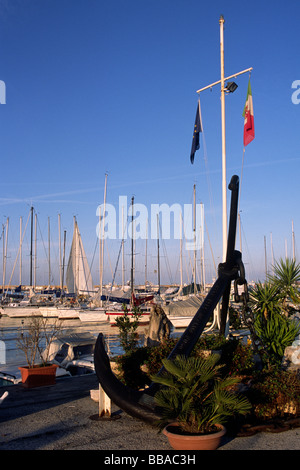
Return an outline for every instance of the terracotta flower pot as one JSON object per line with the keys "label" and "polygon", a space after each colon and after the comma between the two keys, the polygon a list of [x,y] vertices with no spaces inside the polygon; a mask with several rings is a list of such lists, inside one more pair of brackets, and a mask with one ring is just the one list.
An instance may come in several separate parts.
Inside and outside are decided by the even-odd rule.
{"label": "terracotta flower pot", "polygon": [[48,385],[52,385],[56,383],[56,370],[58,366],[54,364],[43,366],[36,366],[32,368],[27,367],[19,367],[21,374],[22,382],[23,386],[30,388]]}
{"label": "terracotta flower pot", "polygon": [[173,449],[178,450],[213,450],[217,449],[220,444],[222,437],[226,432],[225,426],[219,425],[215,425],[220,429],[217,432],[208,434],[180,434],[179,424],[175,423],[167,425],[163,432],[167,437],[170,444]]}

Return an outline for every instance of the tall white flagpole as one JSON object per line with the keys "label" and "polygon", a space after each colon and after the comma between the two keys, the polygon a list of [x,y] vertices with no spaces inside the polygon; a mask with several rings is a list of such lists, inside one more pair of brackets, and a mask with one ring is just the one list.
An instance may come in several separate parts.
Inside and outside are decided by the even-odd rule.
{"label": "tall white flagpole", "polygon": [[225,77],[224,66],[224,25],[225,21],[223,15],[221,15],[219,20],[220,28],[220,45],[221,79],[206,86],[196,91],[198,94],[206,89],[210,89],[217,84],[221,84],[221,113],[222,147],[222,249],[222,253],[223,263],[226,259],[227,249],[227,196],[226,173],[226,144],[225,121],[225,81],[232,78],[236,77],[247,72],[252,71],[252,67],[241,71],[227,77]]}
{"label": "tall white flagpole", "polygon": [[225,21],[223,16],[221,15],[219,22],[220,26],[220,53],[221,75],[221,112],[222,134],[222,229],[223,263],[226,259],[227,243],[227,204],[226,171],[226,148],[225,125],[225,101],[224,78],[224,23]]}

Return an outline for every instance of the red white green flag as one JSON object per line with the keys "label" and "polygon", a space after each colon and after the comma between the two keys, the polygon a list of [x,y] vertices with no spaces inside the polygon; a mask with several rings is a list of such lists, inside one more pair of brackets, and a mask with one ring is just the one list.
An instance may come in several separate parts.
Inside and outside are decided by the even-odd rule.
{"label": "red white green flag", "polygon": [[254,123],[253,106],[252,93],[251,89],[250,78],[249,80],[246,101],[243,113],[244,119],[244,146],[248,145],[254,138],[255,136]]}

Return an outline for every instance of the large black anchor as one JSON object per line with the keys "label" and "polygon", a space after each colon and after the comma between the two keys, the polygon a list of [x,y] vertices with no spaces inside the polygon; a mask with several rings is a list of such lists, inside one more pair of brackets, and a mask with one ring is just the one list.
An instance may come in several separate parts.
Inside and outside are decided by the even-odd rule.
{"label": "large black anchor", "polygon": [[[222,297],[221,319],[220,326],[220,333],[224,335],[228,308],[231,282],[239,280],[239,283],[246,283],[244,276],[244,268],[240,252],[235,250],[235,245],[237,218],[239,183],[239,178],[235,174],[231,179],[230,183],[228,187],[231,192],[231,201],[227,248],[226,261],[218,265],[218,277],[185,331],[170,354],[169,359],[179,355],[189,356],[203,331],[215,308]],[[130,415],[152,424],[160,418],[159,411],[156,409],[153,397],[160,385],[153,383],[145,391],[137,391],[131,389],[118,380],[111,370],[109,358],[106,352],[103,334],[101,332],[97,339],[95,347],[94,358],[95,370],[100,384],[105,392],[118,407]],[[159,374],[163,372],[163,367],[159,372]]]}

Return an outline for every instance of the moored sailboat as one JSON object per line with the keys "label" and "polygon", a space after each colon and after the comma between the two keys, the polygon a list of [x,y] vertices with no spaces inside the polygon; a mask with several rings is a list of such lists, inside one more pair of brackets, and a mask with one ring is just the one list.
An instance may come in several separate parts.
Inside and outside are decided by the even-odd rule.
{"label": "moored sailboat", "polygon": [[108,320],[106,313],[106,309],[103,307],[96,307],[92,308],[82,309],[78,311],[78,316],[81,321],[90,323],[91,322],[98,322],[100,323],[105,322],[105,324]]}
{"label": "moored sailboat", "polygon": [[121,316],[124,316],[125,312],[131,322],[138,320],[139,324],[143,324],[144,325],[149,323],[152,310],[153,300],[153,295],[144,296],[140,297],[136,297],[133,292],[132,294],[130,305],[125,305],[120,303],[116,303],[112,306],[107,308],[105,313],[110,324],[112,325],[116,325],[116,319]]}
{"label": "moored sailboat", "polygon": [[93,285],[91,273],[89,265],[86,256],[81,237],[76,219],[74,217],[74,228],[72,244],[69,257],[67,268],[66,280],[67,290],[70,293],[75,293],[77,296],[81,294],[84,295],[90,295],[93,291]]}
{"label": "moored sailboat", "polygon": [[[124,307],[122,303],[116,303],[115,306],[106,310],[106,314],[109,321],[111,325],[116,325],[116,319],[121,316],[127,315],[131,322],[137,320],[141,324],[148,324],[150,320],[151,310],[151,305],[149,302],[153,301],[154,295],[144,296],[136,296],[134,290],[134,225],[133,220],[134,212],[133,208],[134,204],[134,197],[132,197],[131,204],[132,227],[131,246],[131,266],[130,297],[130,305]],[[136,314],[138,310],[138,316]]]}
{"label": "moored sailboat", "polygon": [[67,267],[66,284],[68,293],[61,296],[58,303],[50,307],[50,306],[44,307],[40,309],[42,315],[46,317],[57,317],[60,319],[70,319],[79,318],[79,311],[86,307],[87,301],[93,292],[93,286],[91,272],[86,256],[78,226],[76,219],[74,217],[74,229],[72,243]]}

